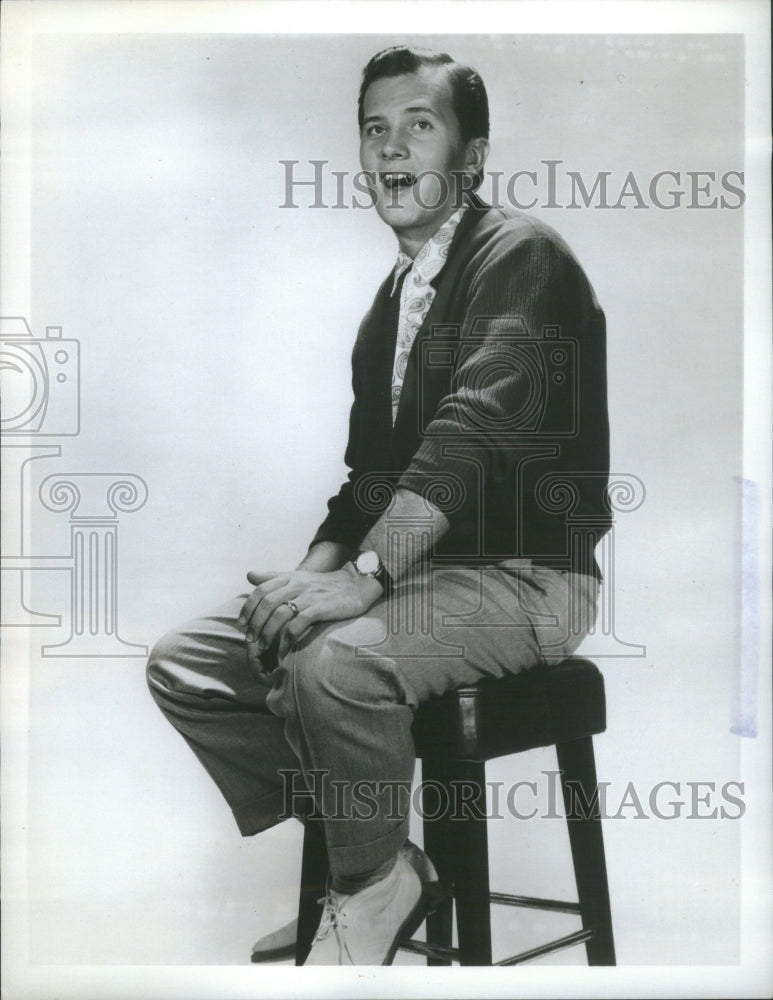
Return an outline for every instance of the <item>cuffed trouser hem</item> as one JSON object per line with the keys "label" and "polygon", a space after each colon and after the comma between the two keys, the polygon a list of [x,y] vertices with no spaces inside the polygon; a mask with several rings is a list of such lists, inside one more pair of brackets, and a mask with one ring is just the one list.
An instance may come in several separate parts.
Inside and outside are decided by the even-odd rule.
{"label": "cuffed trouser hem", "polygon": [[340,875],[346,876],[355,875],[371,871],[383,865],[397,854],[409,836],[409,821],[407,817],[387,834],[377,839],[363,844],[335,846],[330,846],[330,838],[328,834],[328,855],[331,870]]}
{"label": "cuffed trouser hem", "polygon": [[256,802],[252,802],[241,807],[231,808],[240,833],[245,837],[254,835],[270,828],[289,816],[283,816],[284,806],[284,794],[280,789],[266,795]]}

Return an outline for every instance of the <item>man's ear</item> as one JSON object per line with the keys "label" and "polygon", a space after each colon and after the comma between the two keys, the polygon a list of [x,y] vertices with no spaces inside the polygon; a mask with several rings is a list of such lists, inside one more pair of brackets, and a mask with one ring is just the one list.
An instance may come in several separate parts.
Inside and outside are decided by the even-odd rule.
{"label": "man's ear", "polygon": [[465,164],[465,169],[470,172],[482,176],[484,167],[489,153],[490,146],[488,140],[482,137],[478,137],[468,141],[466,149]]}

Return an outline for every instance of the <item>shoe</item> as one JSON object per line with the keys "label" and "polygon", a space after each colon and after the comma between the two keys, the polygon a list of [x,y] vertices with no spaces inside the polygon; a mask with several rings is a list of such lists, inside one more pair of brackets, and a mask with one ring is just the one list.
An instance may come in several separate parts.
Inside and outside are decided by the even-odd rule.
{"label": "shoe", "polygon": [[298,922],[296,918],[277,930],[262,937],[253,945],[251,956],[251,963],[258,963],[279,961],[290,958],[294,958],[296,950]]}
{"label": "shoe", "polygon": [[399,853],[409,862],[416,872],[424,886],[434,886],[439,884],[439,877],[434,865],[430,859],[423,850],[409,840],[406,840]]}
{"label": "shoe", "polygon": [[422,884],[414,869],[402,855],[398,855],[397,860],[392,870],[386,877],[354,894],[341,894],[330,889],[322,901],[324,905],[322,918],[305,965],[341,966],[346,965],[391,965],[401,936],[412,932],[426,916],[427,905],[422,893]]}
{"label": "shoe", "polygon": [[[297,941],[298,919],[293,919],[281,928],[262,937],[252,946],[251,961],[254,964],[279,961],[295,957]],[[434,903],[442,894],[440,888],[437,871],[428,856],[417,846],[407,839],[400,853],[412,866],[422,882],[424,895]]]}

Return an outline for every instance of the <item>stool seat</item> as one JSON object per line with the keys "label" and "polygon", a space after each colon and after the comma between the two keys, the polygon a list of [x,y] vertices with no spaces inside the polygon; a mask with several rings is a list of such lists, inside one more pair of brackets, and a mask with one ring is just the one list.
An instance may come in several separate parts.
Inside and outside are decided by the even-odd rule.
{"label": "stool seat", "polygon": [[478,685],[461,688],[420,705],[414,718],[413,731],[417,757],[478,761],[482,762],[501,756],[578,739],[603,732],[606,727],[606,710],[603,678],[595,664],[583,658],[571,658],[552,666],[538,666],[516,675],[482,681]]}

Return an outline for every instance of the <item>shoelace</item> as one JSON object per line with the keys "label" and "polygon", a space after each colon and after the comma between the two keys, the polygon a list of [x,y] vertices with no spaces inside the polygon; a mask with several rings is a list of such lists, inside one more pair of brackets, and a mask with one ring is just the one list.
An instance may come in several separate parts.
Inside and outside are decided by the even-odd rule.
{"label": "shoelace", "polygon": [[338,912],[334,901],[331,895],[327,894],[317,900],[317,903],[323,904],[323,911],[321,920],[313,941],[325,939],[329,934],[331,930],[337,928],[338,922]]}
{"label": "shoelace", "polygon": [[351,963],[355,964],[348,947],[345,936],[342,932],[347,929],[347,925],[340,920],[341,914],[332,895],[329,893],[317,900],[317,902],[323,904],[323,913],[314,941],[321,941],[328,937],[331,931],[335,931],[336,937],[340,951],[345,951]]}

